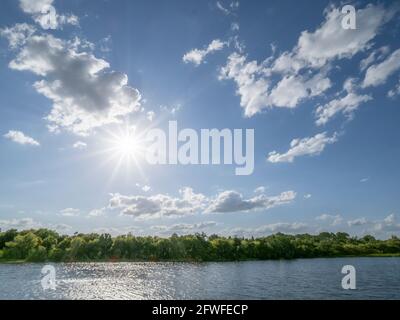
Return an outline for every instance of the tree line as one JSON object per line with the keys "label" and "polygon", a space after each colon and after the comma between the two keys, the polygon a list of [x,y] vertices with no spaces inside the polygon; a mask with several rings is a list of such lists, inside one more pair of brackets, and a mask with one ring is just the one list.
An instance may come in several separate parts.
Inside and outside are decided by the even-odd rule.
{"label": "tree line", "polygon": [[280,233],[264,237],[255,238],[225,237],[214,235],[199,234],[179,236],[175,234],[168,238],[149,236],[135,236],[130,234],[113,237],[109,234],[87,234],[61,235],[54,231],[45,229],[23,231],[11,230],[0,232],[0,261],[51,262],[125,261],[232,261],[255,260],[309,258],[327,257],[386,255],[400,255],[400,238],[395,236],[385,240],[380,240],[368,235],[358,238],[342,232],[334,233],[323,232],[318,235],[301,234],[297,235],[288,235]]}

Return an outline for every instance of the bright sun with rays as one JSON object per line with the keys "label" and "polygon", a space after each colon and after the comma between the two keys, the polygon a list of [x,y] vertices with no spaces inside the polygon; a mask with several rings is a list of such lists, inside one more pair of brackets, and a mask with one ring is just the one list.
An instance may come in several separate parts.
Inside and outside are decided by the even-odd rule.
{"label": "bright sun with rays", "polygon": [[113,163],[114,170],[113,171],[112,177],[116,175],[122,168],[125,168],[124,172],[127,174],[132,170],[141,172],[142,170],[141,165],[142,159],[146,152],[146,147],[143,138],[143,133],[138,132],[135,126],[129,125],[113,128],[113,131],[107,131],[105,141],[106,148],[100,152],[108,155],[104,164],[109,163]]}
{"label": "bright sun with rays", "polygon": [[130,158],[133,157],[137,157],[139,154],[139,144],[135,135],[128,132],[128,133],[120,136],[116,136],[114,141],[113,141],[115,149],[116,152],[121,156],[125,158],[126,157]]}

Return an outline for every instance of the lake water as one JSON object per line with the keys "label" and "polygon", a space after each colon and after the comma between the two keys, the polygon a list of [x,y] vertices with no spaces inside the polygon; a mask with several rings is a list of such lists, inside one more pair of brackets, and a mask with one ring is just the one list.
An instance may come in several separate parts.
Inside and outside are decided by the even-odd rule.
{"label": "lake water", "polygon": [[[12,265],[0,265],[0,299],[400,299],[400,258],[337,258],[333,259],[304,259],[289,261],[270,261],[219,263],[91,263],[53,264],[56,270],[56,290],[43,290],[41,283],[42,275],[41,270],[44,265],[38,264]],[[343,290],[341,286],[341,270],[344,265],[352,265],[356,268],[357,290]]]}

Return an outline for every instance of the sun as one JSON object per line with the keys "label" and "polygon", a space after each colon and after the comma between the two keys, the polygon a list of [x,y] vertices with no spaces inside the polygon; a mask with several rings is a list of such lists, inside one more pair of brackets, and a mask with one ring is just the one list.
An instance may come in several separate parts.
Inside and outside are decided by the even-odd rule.
{"label": "sun", "polygon": [[98,165],[101,169],[106,168],[111,171],[110,178],[110,184],[116,177],[123,177],[128,178],[132,175],[139,175],[145,179],[147,174],[145,171],[145,160],[148,147],[148,142],[146,136],[147,128],[126,123],[113,126],[108,128],[101,133],[99,141],[99,150],[93,154],[99,159]]}
{"label": "sun", "polygon": [[117,131],[112,134],[109,140],[109,144],[110,148],[109,151],[111,154],[113,156],[120,159],[121,161],[126,160],[134,160],[134,162],[138,162],[138,158],[142,157],[145,151],[145,147],[140,135],[137,131],[135,126],[128,126],[125,128]]}
{"label": "sun", "polygon": [[133,157],[137,157],[139,155],[140,147],[137,139],[135,135],[133,134],[128,133],[123,135],[115,137],[113,143],[116,154],[117,152],[120,156],[129,158]]}

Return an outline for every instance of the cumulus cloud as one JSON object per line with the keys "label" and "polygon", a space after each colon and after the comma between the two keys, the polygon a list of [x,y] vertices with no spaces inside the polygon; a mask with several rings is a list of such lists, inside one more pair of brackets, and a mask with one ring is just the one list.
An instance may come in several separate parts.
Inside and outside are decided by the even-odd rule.
{"label": "cumulus cloud", "polygon": [[246,56],[236,53],[232,53],[228,58],[228,62],[220,71],[219,79],[222,80],[230,79],[235,81],[237,86],[237,93],[241,98],[241,105],[244,109],[245,116],[250,117],[269,107],[277,107],[294,108],[303,100],[321,95],[324,92],[331,87],[331,83],[330,79],[326,77],[324,72],[319,72],[312,74],[298,75],[300,74],[284,75],[273,87],[271,79],[271,69],[269,66],[269,59],[260,64],[255,61],[246,62]]}
{"label": "cumulus cloud", "polygon": [[183,57],[183,61],[186,63],[192,63],[197,66],[201,64],[205,60],[206,56],[214,52],[221,50],[225,47],[226,43],[218,39],[214,39],[206,48],[202,49],[193,49],[185,54]]}
{"label": "cumulus cloud", "polygon": [[[270,56],[260,63],[256,61],[248,62],[245,54],[234,53],[229,56],[226,64],[221,70],[219,80],[231,79],[236,82],[237,92],[241,99],[240,105],[244,110],[245,116],[251,117],[267,108],[277,107],[296,108],[299,103],[311,98],[323,95],[332,85],[328,75],[334,61],[352,57],[357,53],[365,51],[372,46],[372,41],[379,32],[382,26],[392,18],[398,9],[392,8],[386,8],[382,5],[369,5],[357,11],[357,29],[349,31],[342,28],[341,22],[343,15],[339,7],[330,6],[325,11],[325,21],[314,31],[303,31],[299,37],[297,44],[292,50],[281,53],[278,57]],[[337,109],[341,110],[351,108],[366,100],[368,96],[359,96],[352,92],[345,97],[334,101],[326,107],[327,113]],[[363,64],[372,63],[366,60]]]}
{"label": "cumulus cloud", "polygon": [[321,106],[318,106],[315,113],[317,118],[316,123],[318,126],[324,125],[332,118],[337,114],[340,113],[344,114],[347,118],[352,118],[354,111],[358,109],[361,104],[372,100],[371,95],[362,94],[358,94],[355,89],[354,79],[347,79],[344,86],[342,97],[337,98],[332,100],[326,104]]}
{"label": "cumulus cloud", "polygon": [[376,221],[373,227],[373,230],[379,234],[384,233],[386,233],[391,234],[400,232],[400,223],[397,222],[397,219],[395,214],[391,214],[381,221]]}
{"label": "cumulus cloud", "polygon": [[264,194],[260,195],[247,199],[244,198],[243,195],[238,192],[230,190],[222,192],[212,201],[207,209],[207,212],[214,213],[247,212],[255,210],[266,210],[278,206],[290,203],[296,198],[296,194],[294,191],[290,191],[284,192],[277,196],[270,197]]}
{"label": "cumulus cloud", "polygon": [[124,74],[110,70],[108,62],[97,58],[90,52],[79,50],[83,47],[75,42],[61,40],[49,34],[33,34],[25,27],[18,27],[12,38],[3,30],[2,34],[8,37],[11,46],[19,45],[17,55],[9,64],[11,69],[22,71],[29,71],[42,78],[34,84],[35,89],[54,103],[51,111],[46,118],[49,123],[49,129],[54,132],[64,129],[80,135],[87,135],[94,129],[107,124],[119,122],[122,116],[139,111],[140,107],[140,92],[128,85],[128,77]]}
{"label": "cumulus cloud", "polygon": [[121,214],[133,216],[137,218],[145,219],[167,217],[180,217],[200,213],[210,214],[213,213],[222,213],[245,212],[270,209],[274,207],[290,203],[295,199],[296,195],[295,191],[290,191],[284,192],[277,196],[269,196],[261,194],[251,198],[245,199],[242,194],[235,191],[225,191],[221,192],[214,197],[208,197],[202,194],[194,192],[192,188],[187,187],[180,190],[180,197],[175,197],[165,194],[161,194],[145,196],[140,195],[126,196],[112,193],[108,208],[113,209],[119,209]]}
{"label": "cumulus cloud", "polygon": [[357,53],[365,50],[369,48],[372,41],[379,32],[382,26],[390,20],[398,10],[394,8],[386,8],[380,4],[375,5],[369,4],[364,8],[357,10],[357,28],[350,32],[342,27],[342,21],[343,15],[340,7],[329,6],[325,11],[325,21],[314,32],[304,31],[299,38],[297,46],[294,50],[297,59],[303,60],[308,64],[314,67],[320,67],[334,59],[351,58]]}
{"label": "cumulus cloud", "polygon": [[66,24],[77,25],[79,24],[79,20],[77,16],[71,14],[67,15],[62,15],[58,14],[53,4],[54,0],[19,0],[20,6],[22,10],[26,13],[31,15],[34,21],[40,25],[44,29],[57,29],[61,27]]}
{"label": "cumulus cloud", "polygon": [[270,152],[268,157],[268,161],[272,163],[287,162],[292,163],[296,157],[308,155],[313,156],[321,154],[327,145],[335,143],[337,140],[337,136],[336,132],[333,136],[329,137],[326,132],[317,134],[313,137],[309,137],[301,139],[293,139],[290,145],[290,149],[285,153],[280,154],[276,151]]}
{"label": "cumulus cloud", "polygon": [[180,197],[173,197],[168,195],[162,194],[147,196],[125,196],[118,194],[112,194],[109,203],[109,208],[114,209],[120,209],[122,214],[126,215],[130,215],[135,217],[148,218],[173,217],[189,215],[200,211],[204,208],[206,197],[203,195],[194,193],[192,188],[184,188],[180,190]]}
{"label": "cumulus cloud", "polygon": [[362,230],[362,234],[369,234],[377,236],[382,238],[386,238],[399,233],[400,231],[400,224],[397,220],[396,214],[391,214],[386,217],[382,219],[376,220],[369,220],[364,217],[357,218],[352,220],[348,220],[347,223],[348,227],[353,231],[358,230]]}
{"label": "cumulus cloud", "polygon": [[363,82],[362,87],[366,88],[367,87],[373,86],[375,87],[379,85],[384,84],[389,77],[398,70],[400,69],[400,49],[398,49],[382,62],[378,64],[373,65],[368,68]]}
{"label": "cumulus cloud", "polygon": [[231,79],[235,81],[237,86],[237,93],[241,98],[240,104],[244,109],[245,116],[250,117],[261,111],[263,109],[270,105],[268,97],[269,91],[269,82],[265,74],[267,70],[265,66],[259,64],[255,61],[247,62],[245,56],[237,53],[233,53],[228,58],[226,66],[221,69],[219,78],[220,80]]}
{"label": "cumulus cloud", "polygon": [[24,134],[24,133],[20,131],[11,130],[6,134],[5,133],[4,137],[16,143],[23,145],[40,146],[40,143],[34,139]]}
{"label": "cumulus cloud", "polygon": [[350,226],[348,227],[361,226],[368,224],[368,222],[366,218],[362,217],[363,218],[359,218],[352,220],[350,220],[346,223]]}

